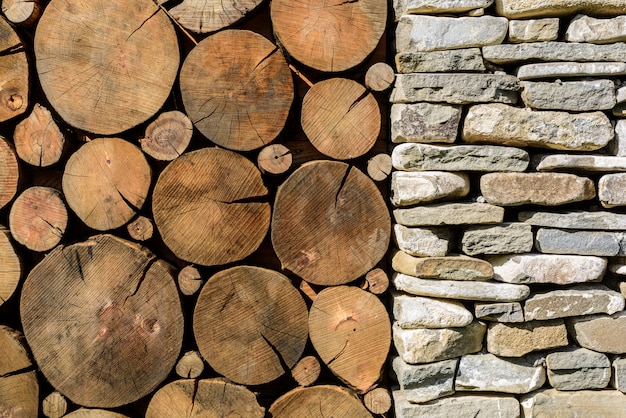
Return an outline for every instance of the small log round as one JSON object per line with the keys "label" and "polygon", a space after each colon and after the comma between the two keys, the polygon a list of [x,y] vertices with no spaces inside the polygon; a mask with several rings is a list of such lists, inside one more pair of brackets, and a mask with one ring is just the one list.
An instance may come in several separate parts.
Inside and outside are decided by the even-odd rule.
{"label": "small log round", "polygon": [[199,43],[189,54],[185,60],[180,73],[180,87],[185,110],[198,130],[211,141],[225,148],[240,151],[247,151],[259,148],[273,141],[284,127],[294,96],[294,89],[292,75],[284,58],[276,46],[260,35],[246,30],[226,30],[210,36]]}
{"label": "small log round", "polygon": [[310,387],[299,387],[292,390],[283,395],[274,402],[269,409],[270,415],[274,418],[289,418],[300,417],[315,418],[338,417],[363,418],[372,418],[372,416],[365,407],[358,397],[354,393],[347,389],[342,387],[330,385],[321,385]]}
{"label": "small log round", "polygon": [[5,326],[0,324],[0,371],[0,417],[37,417],[39,410],[39,386],[34,365],[29,356],[26,343],[21,333]]}
{"label": "small log round", "polygon": [[176,365],[175,370],[178,376],[189,379],[194,379],[200,376],[204,370],[204,362],[200,355],[197,351],[186,351],[183,355],[178,361]]}
{"label": "small log round", "polygon": [[17,254],[9,237],[9,231],[1,227],[0,228],[0,306],[14,294],[21,278],[22,270],[20,259]]}
{"label": "small log round", "polygon": [[94,0],[86,2],[79,0],[51,0],[38,23],[34,40],[34,48],[37,71],[42,88],[52,106],[67,123],[79,129],[101,135],[111,135],[128,130],[152,117],[162,106],[169,95],[177,75],[180,60],[177,35],[167,15],[152,0]]}
{"label": "small log round", "polygon": [[54,391],[43,399],[42,404],[42,411],[45,416],[49,418],[60,418],[66,414],[68,406],[67,401],[64,396],[57,391]]}
{"label": "small log round", "polygon": [[52,118],[50,111],[39,104],[35,104],[32,113],[25,119],[16,126],[14,134],[14,143],[17,154],[19,158],[29,164],[39,167],[46,167],[56,163],[60,160],[63,153],[65,138]]}
{"label": "small log round", "polygon": [[70,418],[129,418],[125,415],[121,414],[111,411],[99,409],[91,409],[81,408],[66,415],[63,417]]}
{"label": "small log round", "polygon": [[28,109],[29,86],[29,66],[24,46],[20,39],[14,30],[6,20],[0,18],[0,52],[0,67],[2,70],[2,82],[0,88],[0,123],[24,113]]}
{"label": "small log round", "polygon": [[249,385],[256,385],[271,382],[290,370],[301,357],[308,338],[307,318],[308,314],[306,304],[297,290],[286,277],[277,272],[257,267],[245,266],[237,266],[220,272],[211,277],[201,290],[194,312],[193,330],[197,345],[202,355],[216,372],[237,383]]}
{"label": "small log round", "polygon": [[378,263],[386,253],[390,238],[391,221],[387,206],[375,184],[359,170],[344,163],[333,161],[315,161],[301,165],[277,190],[273,213],[271,237],[273,247],[283,266],[310,283],[329,286],[348,283],[364,275]]}
{"label": "small log round", "polygon": [[304,387],[309,386],[316,382],[319,377],[321,370],[321,366],[316,356],[305,356],[291,369],[291,374],[294,379],[299,385]]}
{"label": "small log round", "polygon": [[350,387],[359,393],[364,393],[372,389],[381,376],[382,369],[387,357],[391,343],[391,323],[385,307],[375,295],[355,287],[340,286],[323,289],[314,301],[310,311],[309,322],[309,331],[312,344],[322,360],[332,372]]}
{"label": "small log round", "polygon": [[292,164],[292,156],[290,150],[285,146],[281,144],[272,144],[263,148],[260,152],[257,159],[257,164],[261,172],[277,175],[282,174],[288,171]]}
{"label": "small log round", "polygon": [[375,91],[384,91],[391,87],[395,78],[395,72],[391,66],[383,62],[378,62],[370,67],[366,73],[365,78],[365,84],[368,89]]}
{"label": "small log round", "polygon": [[226,2],[219,0],[184,0],[169,10],[170,15],[180,23],[185,28],[197,33],[205,33],[217,31],[231,25],[240,20],[249,12],[262,3],[262,0],[237,0]]}
{"label": "small log round", "polygon": [[367,273],[365,277],[367,284],[367,288],[371,293],[379,295],[384,293],[388,289],[389,285],[389,280],[388,276],[384,270],[380,268],[376,268]]}
{"label": "small log round", "polygon": [[134,220],[127,225],[127,230],[131,238],[137,241],[145,241],[150,239],[153,235],[154,229],[153,222],[148,218],[144,216],[139,216]]}
{"label": "small log round", "polygon": [[137,244],[109,235],[98,235],[86,241],[64,247],[58,246],[32,270],[24,283],[21,295],[20,312],[25,335],[40,370],[53,387],[77,404],[88,407],[111,408],[131,403],[153,391],[171,372],[178,358],[182,344],[184,324],[182,309],[173,275],[173,268]]}
{"label": "small log round", "polygon": [[0,209],[7,205],[16,195],[20,176],[17,157],[13,148],[4,138],[0,136]]}
{"label": "small log round", "polygon": [[372,148],[380,132],[381,126],[381,116],[377,101],[362,85],[352,80],[341,78],[334,78],[316,83],[306,94],[302,104],[301,123],[304,132],[313,145],[322,153],[332,158],[342,160],[350,159],[362,156]]}
{"label": "small log round", "polygon": [[373,180],[378,181],[382,181],[386,180],[392,171],[392,161],[391,157],[387,154],[378,154],[368,160],[367,170],[368,174]]}
{"label": "small log round", "polygon": [[183,379],[167,384],[156,392],[150,401],[145,418],[160,418],[164,417],[173,418],[230,417],[261,418],[265,417],[265,410],[259,405],[253,392],[242,386],[231,383],[221,379],[205,379],[201,380]]}
{"label": "small log round", "polygon": [[68,221],[68,213],[59,191],[48,187],[35,186],[25,190],[14,202],[9,213],[9,225],[12,236],[18,242],[30,250],[40,252],[47,251],[55,247],[63,239]]}
{"label": "small log round", "polygon": [[363,398],[363,402],[367,409],[373,413],[378,415],[382,415],[387,413],[391,409],[392,401],[391,396],[388,390],[382,387],[378,387],[366,393]]}
{"label": "small log round", "polygon": [[189,265],[180,270],[178,274],[178,283],[180,290],[184,295],[189,296],[193,295],[201,288],[203,284],[203,280],[200,273],[196,267]]}
{"label": "small log round", "polygon": [[193,125],[190,120],[184,113],[177,111],[169,111],[159,115],[146,129],[144,138],[139,140],[142,150],[147,154],[157,160],[166,161],[170,161],[180,156],[187,148],[191,140],[193,133]]}
{"label": "small log round", "polygon": [[118,228],[131,220],[142,207],[147,196],[151,180],[151,169],[145,157],[139,148],[129,142],[119,138],[100,138],[84,143],[69,159],[64,170],[62,182],[63,191],[68,205],[87,226],[100,231]]}
{"label": "small log round", "polygon": [[27,28],[33,28],[40,17],[43,10],[42,0],[2,0],[2,11],[7,20],[13,23],[18,24]]}

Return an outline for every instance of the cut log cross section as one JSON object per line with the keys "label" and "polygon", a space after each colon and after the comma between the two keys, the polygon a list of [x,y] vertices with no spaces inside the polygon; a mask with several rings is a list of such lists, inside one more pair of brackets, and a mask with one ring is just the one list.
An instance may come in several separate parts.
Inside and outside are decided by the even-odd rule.
{"label": "cut log cross section", "polygon": [[[185,28],[198,33],[205,33],[217,31],[230,25],[240,20],[250,11],[258,6],[263,0],[236,0],[224,2],[223,0],[184,0],[169,10],[170,15],[174,18]],[[166,0],[160,0],[163,4]]]}
{"label": "cut log cross section", "polygon": [[2,84],[0,87],[0,122],[8,120],[25,112],[28,106],[29,84],[29,67],[25,50],[21,41],[11,26],[2,18],[0,18],[0,50],[2,53],[0,56],[0,74],[2,74]]}
{"label": "cut log cross section", "polygon": [[38,417],[39,403],[39,388],[35,368],[26,349],[26,343],[21,333],[0,324],[0,371],[0,417]]}

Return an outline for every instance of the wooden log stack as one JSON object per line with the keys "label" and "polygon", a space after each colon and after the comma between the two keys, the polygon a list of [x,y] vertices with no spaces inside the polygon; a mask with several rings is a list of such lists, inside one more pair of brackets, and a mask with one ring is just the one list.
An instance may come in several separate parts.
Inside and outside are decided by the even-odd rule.
{"label": "wooden log stack", "polygon": [[384,269],[392,230],[384,183],[391,170],[386,152],[387,89],[394,79],[385,63],[386,0],[316,2],[279,0],[196,1],[104,0],[3,0],[0,21],[0,316],[0,417],[187,417],[191,416],[292,417],[366,417],[386,415],[391,407],[385,365],[391,344],[391,325],[386,306],[389,281]]}

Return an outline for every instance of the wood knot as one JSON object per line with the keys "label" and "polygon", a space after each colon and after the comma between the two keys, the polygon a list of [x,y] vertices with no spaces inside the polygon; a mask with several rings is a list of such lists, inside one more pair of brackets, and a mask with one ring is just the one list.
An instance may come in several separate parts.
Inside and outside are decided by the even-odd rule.
{"label": "wood knot", "polygon": [[23,104],[23,99],[22,95],[18,94],[13,94],[9,96],[9,97],[6,101],[6,107],[12,111],[16,111],[22,108]]}

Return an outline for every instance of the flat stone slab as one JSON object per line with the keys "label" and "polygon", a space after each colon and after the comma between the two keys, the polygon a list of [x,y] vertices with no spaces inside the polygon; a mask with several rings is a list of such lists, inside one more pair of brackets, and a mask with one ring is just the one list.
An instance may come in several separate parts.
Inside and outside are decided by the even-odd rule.
{"label": "flat stone slab", "polygon": [[555,62],[553,63],[541,63],[524,65],[518,68],[517,77],[521,80],[526,80],[542,78],[579,77],[616,77],[626,74],[626,63],[622,62]]}
{"label": "flat stone slab", "polygon": [[463,356],[460,360],[455,379],[455,390],[460,391],[476,391],[499,392],[518,394],[524,394],[540,388],[545,383],[546,377],[545,369],[541,366],[534,366],[522,360],[515,359],[511,360],[498,357],[489,353],[487,354],[472,354]]}
{"label": "flat stone slab", "polygon": [[404,329],[425,328],[433,328],[464,327],[470,324],[474,319],[472,313],[468,310],[459,302],[395,293],[393,296],[393,314],[398,326]]}
{"label": "flat stone slab", "polygon": [[497,224],[503,222],[504,212],[504,208],[497,206],[484,203],[444,203],[435,205],[421,206],[405,209],[394,209],[393,214],[396,222],[406,226],[428,226],[480,224]]}
{"label": "flat stone slab", "polygon": [[626,173],[617,173],[615,174],[608,174],[601,177],[598,182],[598,196],[602,206],[606,208],[610,208],[622,206],[626,206]]}
{"label": "flat stone slab", "polygon": [[589,13],[607,15],[615,15],[623,13],[626,8],[626,0],[496,0],[496,10],[498,14],[510,18],[534,17],[543,16],[560,16],[578,13]]}
{"label": "flat stone slab", "polygon": [[406,143],[396,146],[392,152],[392,164],[397,170],[410,171],[440,170],[445,171],[488,171],[517,172],[524,171],[529,165],[529,154],[525,151],[518,148],[502,146],[484,145],[435,145]]}
{"label": "flat stone slab", "polygon": [[455,104],[486,103],[493,102],[515,104],[518,99],[518,91],[520,87],[518,78],[511,75],[501,74],[429,73],[414,73],[410,74],[398,74],[390,98],[391,103],[436,102]]}
{"label": "flat stone slab", "polygon": [[611,376],[611,364],[608,358],[605,354],[596,352],[583,348],[574,348],[551,353],[546,356],[547,373],[549,382],[552,387],[559,390],[572,390],[601,389],[607,387]]}
{"label": "flat stone slab", "polygon": [[477,48],[460,49],[439,51],[423,52],[399,52],[395,57],[397,71],[400,73],[425,73],[448,72],[481,72],[486,70],[482,57],[481,49]]}
{"label": "flat stone slab", "polygon": [[536,168],[539,171],[549,171],[565,169],[574,170],[580,170],[597,172],[616,171],[626,171],[626,157],[594,155],[582,155],[557,154],[553,155],[548,155],[541,157],[540,161]]}
{"label": "flat stone slab", "polygon": [[428,103],[415,103],[413,104],[396,104],[392,105],[390,114],[391,126],[391,138],[393,143],[413,142],[424,143],[437,142],[450,143],[455,141],[458,133],[459,125],[461,114],[461,107],[457,105],[452,105]]}
{"label": "flat stone slab", "polygon": [[562,290],[556,290],[538,293],[531,295],[524,303],[525,321],[540,320],[545,320],[602,313],[611,314],[618,312],[624,309],[624,297],[618,292],[610,290],[604,286],[578,285],[578,286]]}
{"label": "flat stone slab", "polygon": [[547,110],[590,111],[611,109],[616,105],[615,88],[615,83],[611,80],[586,80],[584,81],[546,82],[541,82],[525,81],[521,82],[522,90],[521,96],[522,100],[526,106],[534,109]]}
{"label": "flat stone slab", "polygon": [[453,235],[451,231],[447,228],[410,228],[398,224],[394,224],[394,234],[396,243],[401,251],[414,256],[420,256],[424,257],[433,256],[444,256],[448,253]]}
{"label": "flat stone slab", "polygon": [[619,357],[613,360],[612,367],[612,371],[613,371],[610,382],[612,387],[625,394],[626,390],[626,358],[622,357]]}
{"label": "flat stone slab", "polygon": [[454,359],[419,365],[414,365],[406,363],[399,357],[395,357],[392,362],[392,366],[404,395],[406,401],[413,403],[422,403],[450,395],[454,393],[454,378],[459,359]]}
{"label": "flat stone slab", "polygon": [[567,229],[594,230],[610,230],[617,231],[626,229],[626,215],[605,211],[587,212],[583,211],[565,212],[545,212],[523,211],[518,214],[518,219],[523,222],[536,226],[540,226]]}
{"label": "flat stone slab", "polygon": [[539,252],[550,254],[562,254],[581,255],[602,256],[606,257],[611,256],[616,256],[625,254],[626,246],[626,235],[620,232],[598,231],[572,231],[548,228],[542,228],[538,230],[536,237],[536,247]]}
{"label": "flat stone slab", "polygon": [[556,284],[561,285],[601,281],[607,268],[607,259],[589,256],[538,254],[521,254],[519,255],[490,256],[485,259],[491,263],[494,269],[494,279],[502,282],[518,284],[522,283],[529,284]]}
{"label": "flat stone slab", "polygon": [[392,257],[392,268],[397,272],[425,279],[459,280],[468,281],[485,281],[491,278],[494,272],[491,264],[481,259],[464,256],[424,257],[414,257],[398,250]]}
{"label": "flat stone slab", "polygon": [[479,319],[493,322],[516,323],[524,322],[524,313],[521,304],[518,302],[503,302],[499,303],[475,303],[475,309],[474,313],[476,318]]}
{"label": "flat stone slab", "polygon": [[509,25],[508,40],[513,43],[528,42],[539,42],[552,41],[558,39],[559,27],[559,18],[545,18],[543,19],[510,20]]}
{"label": "flat stone slab", "polygon": [[585,391],[587,390],[569,392],[552,389],[546,389],[524,396],[520,401],[523,411],[524,417],[585,417],[622,418],[626,409],[626,395],[618,391],[608,390],[601,391],[593,390]]}
{"label": "flat stone slab", "polygon": [[585,15],[577,15],[570,23],[567,29],[564,37],[567,42],[585,42],[603,44],[626,41],[626,16],[623,15],[612,18],[606,18],[600,19]]}
{"label": "flat stone slab", "polygon": [[461,237],[461,248],[464,253],[470,256],[484,254],[503,254],[526,253],[531,251],[533,246],[533,235],[531,226],[524,223],[504,223],[504,224],[492,226],[480,226],[470,227],[464,230]]}
{"label": "flat stone slab", "polygon": [[402,329],[397,324],[393,324],[393,341],[399,355],[404,362],[411,364],[429,363],[459,357],[463,355],[480,351],[482,347],[482,343],[486,328],[485,324],[476,321],[465,327],[459,328],[427,329]]}
{"label": "flat stone slab", "polygon": [[519,418],[520,414],[520,406],[518,401],[515,397],[511,396],[477,395],[455,395],[439,399],[424,404],[409,403],[401,390],[393,391],[394,406],[396,418],[421,418],[425,417],[432,418],[468,417],[475,418]]}
{"label": "flat stone slab", "polygon": [[603,112],[595,112],[572,114],[567,112],[549,111],[535,111],[499,104],[485,104],[470,106],[462,131],[462,137],[465,142],[472,143],[484,143],[503,144],[517,146],[525,146],[564,150],[597,150],[607,145],[614,138],[614,129],[608,117]]}
{"label": "flat stone slab", "polygon": [[408,52],[444,50],[475,47],[500,44],[505,39],[508,29],[508,19],[501,17],[491,16],[469,17],[445,17],[421,15],[405,15],[399,18],[396,30],[396,51],[401,52]]}
{"label": "flat stone slab", "polygon": [[563,320],[555,320],[551,321],[536,321],[517,324],[495,323],[489,323],[487,335],[487,348],[490,353],[500,356],[509,357],[520,357],[532,352],[566,346],[568,345],[567,331]]}
{"label": "flat stone slab", "polygon": [[487,203],[502,206],[517,206],[525,204],[532,204],[548,206],[555,206],[592,199],[596,196],[595,185],[591,179],[565,173],[490,173],[483,175],[480,179],[480,190]]}
{"label": "flat stone slab", "polygon": [[485,60],[498,64],[507,64],[525,61],[563,61],[596,62],[602,61],[611,62],[622,62],[626,61],[626,43],[619,43],[608,45],[599,45],[584,43],[542,42],[536,42],[534,43],[510,44],[505,44],[483,47],[482,52]]}
{"label": "flat stone slab", "polygon": [[[612,154],[616,156],[626,157],[626,119],[621,119],[616,122],[615,129],[615,140],[611,143],[612,147],[610,147]],[[622,88],[617,90],[619,94],[619,92],[623,90],[626,97],[626,88]],[[623,99],[626,101],[626,98]]]}
{"label": "flat stone slab", "polygon": [[406,14],[423,14],[446,13],[458,13],[480,8],[486,8],[493,4],[493,0],[394,0],[394,8],[397,18]]}
{"label": "flat stone slab", "polygon": [[524,285],[489,282],[460,281],[429,279],[423,279],[400,273],[396,273],[393,277],[393,282],[397,289],[415,295],[434,297],[439,298],[481,301],[504,302],[520,301],[526,299],[530,294],[530,289]]}
{"label": "flat stone slab", "polygon": [[[568,328],[572,336],[580,346],[595,351],[613,354],[626,354],[626,338],[622,337],[626,334],[626,312],[622,311],[612,315],[606,315],[602,314],[583,317],[577,317],[568,319]],[[620,335],[622,338],[615,338]]]}
{"label": "flat stone slab", "polygon": [[469,177],[463,173],[454,173],[441,171],[419,172],[412,172],[394,171],[392,174],[390,199],[392,204],[397,207],[409,206],[441,199],[447,199],[463,197],[467,195],[470,189],[469,182]]}

